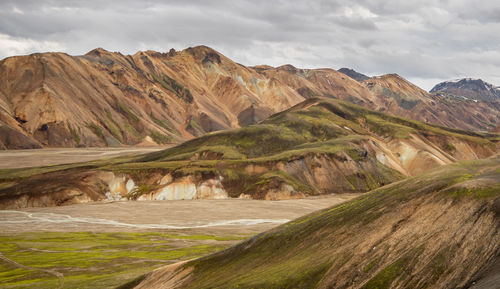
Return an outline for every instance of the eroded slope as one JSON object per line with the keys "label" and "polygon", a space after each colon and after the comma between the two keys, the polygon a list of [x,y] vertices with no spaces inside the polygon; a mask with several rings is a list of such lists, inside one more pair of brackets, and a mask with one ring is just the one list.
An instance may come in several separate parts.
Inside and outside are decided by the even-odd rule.
{"label": "eroded slope", "polygon": [[241,123],[250,124],[263,119],[269,115],[288,108],[304,99],[296,92],[276,82],[265,78],[256,72],[233,62],[219,53],[205,46],[200,46],[177,52],[161,53],[149,51],[128,55],[96,49],[82,56],[72,56],[62,53],[46,53],[6,58],[0,62],[0,148],[66,147],[85,146],[118,146],[122,144],[137,144],[147,139],[148,144],[176,143],[211,131],[239,127]]}

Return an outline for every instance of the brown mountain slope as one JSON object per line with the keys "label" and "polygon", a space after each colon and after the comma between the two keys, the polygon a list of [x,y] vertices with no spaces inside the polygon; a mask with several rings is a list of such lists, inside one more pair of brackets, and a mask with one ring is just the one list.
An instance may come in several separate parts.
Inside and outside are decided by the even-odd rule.
{"label": "brown mountain slope", "polygon": [[7,58],[0,62],[0,147],[12,148],[50,146],[98,146],[140,143],[148,134],[158,143],[178,142],[210,131],[238,127],[240,122],[247,124],[260,120],[272,113],[288,108],[304,99],[291,89],[233,62],[210,48],[201,46],[178,52],[160,53],[148,51],[126,56],[119,53],[111,53],[99,48],[82,56],[73,57],[62,53],[47,53]]}
{"label": "brown mountain slope", "polygon": [[376,289],[380,288],[498,288],[500,256],[500,158],[449,165],[415,178],[410,178],[375,190],[346,203],[313,213],[256,236],[228,249],[203,258],[161,268],[121,288],[346,288]]}
{"label": "brown mountain slope", "polygon": [[436,96],[425,91],[396,74],[389,74],[372,78],[359,82],[333,69],[298,69],[288,64],[277,68],[267,67],[253,67],[258,71],[270,78],[274,78],[291,87],[298,92],[305,98],[316,96],[328,96],[342,99],[376,110],[393,115],[449,127],[470,130],[479,130],[486,131],[490,130],[500,123],[500,101],[487,102]]}
{"label": "brown mountain slope", "polygon": [[359,82],[333,69],[299,69],[287,64],[276,68],[268,66],[246,67],[236,63],[212,49],[203,45],[178,52],[161,53],[152,51],[139,52],[133,55],[124,55],[96,49],[82,56],[71,56],[61,53],[46,53],[6,58],[0,62],[0,149],[15,148],[135,145],[140,143],[149,135],[155,143],[177,143],[211,131],[240,127],[259,122],[271,114],[288,108],[305,99],[317,96],[327,96],[342,99],[390,114],[457,128],[473,130],[488,130],[500,123],[500,103],[492,102],[487,103],[435,96],[424,91],[397,75],[386,75]]}
{"label": "brown mountain slope", "polygon": [[477,101],[439,96],[431,94],[414,85],[403,78],[396,74],[389,74],[378,77],[374,77],[363,82],[378,101],[378,110],[384,112],[438,125],[469,130],[491,130],[496,124],[500,123],[500,102],[489,102]]}

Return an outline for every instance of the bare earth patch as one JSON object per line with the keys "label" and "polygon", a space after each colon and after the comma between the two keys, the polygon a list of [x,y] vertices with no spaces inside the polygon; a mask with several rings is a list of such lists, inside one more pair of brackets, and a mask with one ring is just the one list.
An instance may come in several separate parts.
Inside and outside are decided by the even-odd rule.
{"label": "bare earth patch", "polygon": [[137,147],[115,148],[59,148],[16,150],[0,150],[0,169],[19,168],[41,166],[82,162],[105,158],[113,157],[122,155],[148,153],[168,148],[166,145],[162,147]]}
{"label": "bare earth patch", "polygon": [[19,210],[8,210],[0,211],[0,233],[45,231],[68,232],[84,231],[95,232],[110,232],[179,231],[219,233],[226,232],[233,234],[255,234],[276,226],[287,221],[317,210],[328,207],[353,198],[359,194],[344,194],[321,197],[293,200],[271,201],[234,199],[216,200],[143,201],[104,202],[57,207],[30,208]]}

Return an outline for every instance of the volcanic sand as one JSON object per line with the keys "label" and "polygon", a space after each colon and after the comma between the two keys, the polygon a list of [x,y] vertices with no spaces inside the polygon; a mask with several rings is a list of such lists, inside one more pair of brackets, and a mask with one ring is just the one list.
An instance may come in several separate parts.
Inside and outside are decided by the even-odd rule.
{"label": "volcanic sand", "polygon": [[148,153],[168,148],[169,146],[164,146],[162,147],[135,147],[113,148],[56,148],[38,149],[16,150],[0,150],[0,169],[17,168],[63,164],[89,161],[104,158],[114,157],[122,155]]}
{"label": "volcanic sand", "polygon": [[258,233],[317,210],[332,206],[353,198],[359,194],[342,194],[307,199],[272,201],[234,199],[216,200],[143,201],[102,202],[58,207],[32,208],[0,211],[0,233],[48,231],[59,232],[75,232],[79,231],[100,232],[140,232],[147,231],[161,232],[184,231],[192,233],[229,234],[240,234],[249,235]]}

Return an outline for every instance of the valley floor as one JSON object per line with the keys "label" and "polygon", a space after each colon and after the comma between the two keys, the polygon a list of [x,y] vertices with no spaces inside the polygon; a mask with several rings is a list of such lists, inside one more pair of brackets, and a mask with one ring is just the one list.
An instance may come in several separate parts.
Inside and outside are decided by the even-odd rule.
{"label": "valley floor", "polygon": [[219,200],[145,201],[81,204],[71,206],[0,211],[0,283],[3,288],[107,288],[113,288],[161,266],[206,255],[228,247],[251,236],[308,213],[340,203],[358,196],[350,194],[293,200],[275,201],[242,200],[238,199]]}
{"label": "valley floor", "polygon": [[97,148],[53,148],[37,149],[15,150],[0,150],[0,169],[7,169],[32,167],[82,162],[105,158],[115,157],[120,155],[139,154],[157,151],[167,148],[171,146],[163,146],[159,147],[145,147]]}

